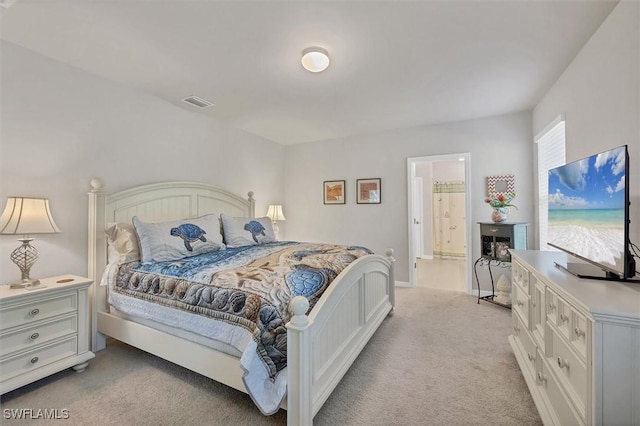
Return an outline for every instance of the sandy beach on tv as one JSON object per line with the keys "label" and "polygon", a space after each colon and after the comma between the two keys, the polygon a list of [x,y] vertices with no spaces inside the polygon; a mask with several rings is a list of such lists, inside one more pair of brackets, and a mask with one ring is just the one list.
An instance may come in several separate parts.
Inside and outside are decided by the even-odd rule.
{"label": "sandy beach on tv", "polygon": [[599,263],[609,265],[615,269],[622,270],[622,255],[624,251],[624,229],[621,227],[613,227],[603,226],[595,227],[591,226],[587,228],[579,225],[550,225],[548,229],[548,242],[556,245],[583,257]]}

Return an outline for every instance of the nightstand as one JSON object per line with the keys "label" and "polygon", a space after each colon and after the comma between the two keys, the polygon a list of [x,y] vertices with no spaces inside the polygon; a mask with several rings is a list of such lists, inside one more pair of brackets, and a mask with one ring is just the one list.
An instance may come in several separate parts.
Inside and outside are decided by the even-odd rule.
{"label": "nightstand", "polygon": [[0,395],[70,367],[81,373],[87,367],[88,361],[95,356],[89,349],[90,327],[89,286],[93,283],[91,279],[72,275],[41,279],[41,284],[47,287],[34,290],[10,289],[8,284],[0,286]]}

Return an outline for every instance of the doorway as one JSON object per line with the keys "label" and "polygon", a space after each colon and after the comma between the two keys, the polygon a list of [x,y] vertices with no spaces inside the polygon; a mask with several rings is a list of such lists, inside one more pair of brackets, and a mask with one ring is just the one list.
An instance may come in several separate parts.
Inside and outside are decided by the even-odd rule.
{"label": "doorway", "polygon": [[408,204],[410,285],[462,291],[472,293],[471,254],[471,236],[470,189],[468,184],[470,175],[470,153],[451,154],[408,158]]}

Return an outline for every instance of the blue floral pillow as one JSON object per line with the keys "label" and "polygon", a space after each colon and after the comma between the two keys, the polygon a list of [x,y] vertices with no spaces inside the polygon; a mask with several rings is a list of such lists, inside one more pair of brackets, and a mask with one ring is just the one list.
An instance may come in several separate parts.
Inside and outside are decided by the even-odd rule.
{"label": "blue floral pillow", "polygon": [[133,217],[133,224],[139,239],[142,262],[166,261],[179,259],[217,250],[224,248],[220,231],[220,223],[217,215],[211,214],[197,218],[157,223],[145,223],[137,217]]}
{"label": "blue floral pillow", "polygon": [[256,218],[233,217],[223,214],[221,216],[225,244],[231,248],[252,245],[257,245],[276,241],[271,221],[268,217]]}

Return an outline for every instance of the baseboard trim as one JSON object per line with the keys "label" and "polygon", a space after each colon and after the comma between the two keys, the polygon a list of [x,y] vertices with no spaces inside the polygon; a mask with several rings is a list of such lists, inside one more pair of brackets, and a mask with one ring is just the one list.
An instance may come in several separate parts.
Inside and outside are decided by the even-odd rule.
{"label": "baseboard trim", "polygon": [[395,281],[395,287],[412,287],[410,283],[409,282],[401,281]]}

